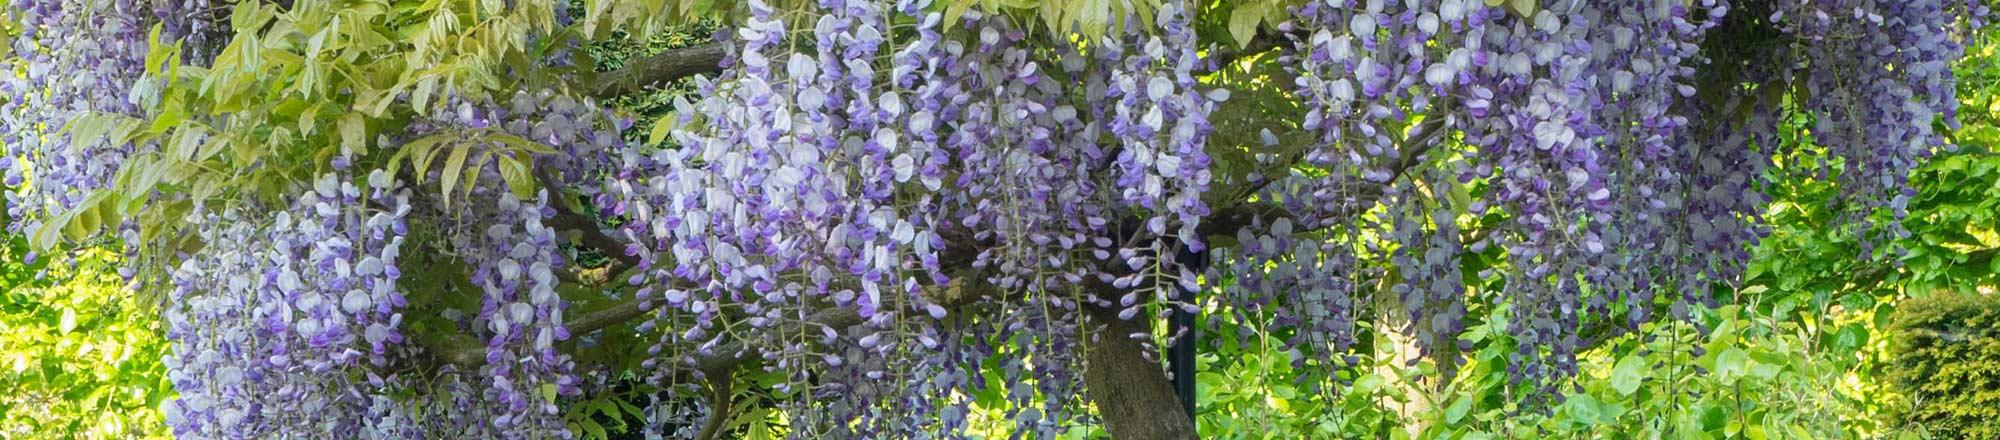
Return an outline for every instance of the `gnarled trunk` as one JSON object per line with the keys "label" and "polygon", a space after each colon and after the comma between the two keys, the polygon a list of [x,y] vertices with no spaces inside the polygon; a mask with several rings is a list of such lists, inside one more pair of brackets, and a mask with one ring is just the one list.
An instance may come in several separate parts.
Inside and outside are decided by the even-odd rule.
{"label": "gnarled trunk", "polygon": [[1197,440],[1194,423],[1183,410],[1180,401],[1160,364],[1146,359],[1142,343],[1129,337],[1135,333],[1149,333],[1150,329],[1143,317],[1130,321],[1117,319],[1114,313],[1094,309],[1090,314],[1090,326],[1096,338],[1087,344],[1085,380],[1086,393],[1096,405],[1107,429],[1116,440]]}

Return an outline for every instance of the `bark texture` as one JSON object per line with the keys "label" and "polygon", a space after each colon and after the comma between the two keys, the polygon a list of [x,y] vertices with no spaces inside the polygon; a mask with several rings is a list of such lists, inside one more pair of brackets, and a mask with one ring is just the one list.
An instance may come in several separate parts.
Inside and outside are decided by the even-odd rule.
{"label": "bark texture", "polygon": [[1147,319],[1120,320],[1110,311],[1092,310],[1090,326],[1097,338],[1086,344],[1085,390],[1090,399],[1095,403],[1107,429],[1115,440],[1193,440],[1198,438],[1193,421],[1184,413],[1180,401],[1160,364],[1144,357],[1146,347],[1129,336],[1135,333],[1150,333]]}
{"label": "bark texture", "polygon": [[728,50],[724,43],[710,43],[702,45],[670,50],[633,62],[623,68],[598,74],[593,82],[582,85],[592,97],[607,98],[633,94],[683,78],[699,74],[720,72],[722,62]]}

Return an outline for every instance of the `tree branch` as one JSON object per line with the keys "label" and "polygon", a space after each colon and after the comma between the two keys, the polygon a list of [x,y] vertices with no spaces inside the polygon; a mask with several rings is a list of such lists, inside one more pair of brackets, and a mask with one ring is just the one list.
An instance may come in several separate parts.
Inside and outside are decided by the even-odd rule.
{"label": "tree branch", "polygon": [[[1258,219],[1272,220],[1277,217],[1290,217],[1291,213],[1276,205],[1241,202],[1216,211],[1203,220],[1198,230],[1203,237],[1232,236],[1238,230],[1251,224]],[[1427,119],[1419,125],[1399,143],[1401,154],[1389,167],[1392,173],[1391,181],[1406,175],[1410,169],[1421,163],[1429,150],[1438,144],[1437,139],[1449,130],[1445,125],[1445,118]],[[1369,205],[1385,191],[1384,186],[1370,186],[1356,193],[1355,209]],[[1252,186],[1249,192],[1253,194],[1279,178],[1271,178]],[[1329,217],[1342,217],[1356,215],[1360,212],[1337,212]]]}
{"label": "tree branch", "polygon": [[710,384],[712,394],[709,414],[700,431],[694,438],[701,440],[712,440],[717,439],[726,423],[733,408],[732,390],[734,367],[717,372],[711,377]]}
{"label": "tree branch", "polygon": [[1289,38],[1284,34],[1265,32],[1259,32],[1249,43],[1240,48],[1224,47],[1211,50],[1207,58],[1217,70],[1239,60],[1274,50],[1280,47]]}
{"label": "tree branch", "polygon": [[[623,266],[615,264],[607,269],[609,273],[615,274],[622,273],[625,269],[638,266],[641,262],[637,256],[628,254],[626,244],[607,235],[595,220],[586,215],[571,211],[566,203],[556,202],[550,204],[555,207],[557,214],[549,225],[558,229],[574,230],[581,234],[579,244],[596,249]],[[537,179],[547,191],[558,196],[564,194],[561,183],[545,169],[538,169],[535,173]]]}
{"label": "tree branch", "polygon": [[1116,439],[1194,440],[1198,438],[1194,422],[1182,410],[1180,399],[1159,363],[1148,358],[1149,346],[1131,335],[1151,335],[1151,324],[1146,318],[1120,319],[1112,311],[1092,306],[1085,306],[1086,325],[1082,330],[1090,342],[1086,344],[1077,344],[1075,349],[1083,351],[1085,392],[1098,409],[1106,429]]}
{"label": "tree branch", "polygon": [[573,335],[586,335],[603,329],[641,316],[645,311],[641,308],[638,300],[634,298],[577,318],[569,323],[569,329]]}
{"label": "tree branch", "polygon": [[589,82],[580,86],[588,95],[601,99],[640,93],[650,88],[658,87],[679,79],[701,74],[720,72],[728,50],[728,44],[719,42],[665,51],[631,63],[620,69],[599,73]]}

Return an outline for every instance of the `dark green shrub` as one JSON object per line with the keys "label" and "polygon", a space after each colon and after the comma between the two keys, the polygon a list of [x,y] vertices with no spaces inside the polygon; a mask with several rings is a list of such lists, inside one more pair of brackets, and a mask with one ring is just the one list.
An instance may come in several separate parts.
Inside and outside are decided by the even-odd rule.
{"label": "dark green shrub", "polygon": [[1896,360],[1892,377],[1913,401],[1909,420],[1926,428],[1939,438],[2000,439],[2000,296],[1965,293],[1943,293],[1904,302],[1898,311],[1894,327]]}

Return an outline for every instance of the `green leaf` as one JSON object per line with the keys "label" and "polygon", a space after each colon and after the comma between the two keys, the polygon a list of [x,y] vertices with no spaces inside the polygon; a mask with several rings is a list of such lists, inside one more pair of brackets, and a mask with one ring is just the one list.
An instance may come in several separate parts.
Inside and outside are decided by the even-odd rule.
{"label": "green leaf", "polygon": [[1456,212],[1468,212],[1469,207],[1472,206],[1470,190],[1469,185],[1459,182],[1459,179],[1446,179],[1448,187],[1448,196],[1451,203],[1451,208]]}
{"label": "green leaf", "polygon": [[71,143],[68,147],[74,150],[84,148],[95,143],[103,138],[109,130],[112,123],[111,117],[107,115],[93,112],[75,118],[65,128],[71,138]]}
{"label": "green leaf", "polygon": [[1510,8],[1524,18],[1533,18],[1539,11],[1539,5],[1537,0],[1512,0]]}
{"label": "green leaf", "polygon": [[750,424],[748,431],[748,439],[753,440],[770,440],[774,438],[774,433],[772,433],[768,423],[761,418]]}
{"label": "green leaf", "polygon": [[596,412],[608,418],[617,419],[621,417],[617,405],[613,404],[611,400],[602,398],[590,401],[587,408]]}
{"label": "green leaf", "polygon": [[1456,424],[1468,413],[1471,407],[1472,399],[1465,397],[1457,398],[1446,410],[1445,415],[1445,420],[1447,423]]}
{"label": "green leaf", "polygon": [[439,133],[420,138],[404,145],[391,157],[387,169],[387,174],[392,178],[396,177],[402,164],[406,158],[414,166],[413,173],[421,178],[427,170],[431,149],[439,143],[446,139],[447,133]]}
{"label": "green leaf", "polygon": [[451,204],[453,191],[463,171],[466,160],[471,148],[470,145],[460,145],[454,146],[442,170],[442,193],[444,197],[444,207],[449,208]]}
{"label": "green leaf", "polygon": [[1617,362],[1611,374],[1611,386],[1622,395],[1631,395],[1637,390],[1647,376],[1646,365],[1646,359],[1636,354],[1629,354]]}
{"label": "green leaf", "polygon": [[59,323],[59,329],[60,333],[66,335],[75,329],[77,317],[74,309],[64,308]]}
{"label": "green leaf", "polygon": [[1919,434],[1916,430],[1910,429],[1912,430],[1904,430],[1896,436],[1898,440],[1922,440],[1923,436]]}
{"label": "green leaf", "polygon": [[366,125],[362,113],[347,113],[337,123],[337,128],[344,151],[354,153],[359,153],[364,151],[366,147]]}
{"label": "green leaf", "polygon": [[413,109],[419,112],[423,112],[429,110],[428,104],[433,90],[436,87],[437,77],[427,76],[417,82],[415,89],[412,93],[411,98],[413,105]]}
{"label": "green leaf", "polygon": [[1263,17],[1265,8],[1263,4],[1250,4],[1237,7],[1232,11],[1228,26],[1230,34],[1240,47],[1246,47],[1255,36]]}
{"label": "green leaf", "polygon": [[643,409],[623,400],[617,400],[613,401],[618,405],[619,408],[627,413],[632,417],[637,418],[643,418],[644,414]]}
{"label": "green leaf", "polygon": [[101,225],[101,221],[96,214],[96,210],[86,209],[79,209],[69,222],[65,223],[64,232],[65,238],[71,241],[81,241],[85,239]]}
{"label": "green leaf", "polygon": [[653,126],[649,135],[648,142],[649,145],[657,145],[664,141],[678,123],[678,115],[674,112],[670,112],[657,120]]}
{"label": "green leaf", "polygon": [[530,171],[528,164],[523,161],[517,160],[508,155],[498,155],[496,162],[503,180],[516,197],[526,200],[533,198],[537,185],[536,179]]}
{"label": "green leaf", "polygon": [[1353,388],[1355,393],[1359,395],[1366,395],[1372,393],[1384,384],[1384,378],[1377,374],[1371,373],[1356,380]]}
{"label": "green leaf", "polygon": [[163,29],[163,24],[155,24],[150,31],[146,40],[149,44],[149,50],[145,58],[145,64],[142,68],[146,76],[158,75],[160,68],[164,66],[166,61],[173,53],[177,45],[161,44],[160,35]]}
{"label": "green leaf", "polygon": [[[945,8],[942,19],[941,25],[948,27],[955,26],[963,14],[968,8],[978,2],[978,0],[947,0],[951,3]],[[1049,11],[1049,13],[1054,13],[1054,11]]]}
{"label": "green leaf", "polygon": [[1748,353],[1739,348],[1731,347],[1719,353],[1716,359],[1715,373],[1722,378],[1731,378],[1740,377],[1746,370],[1749,359]]}
{"label": "green leaf", "polygon": [[1563,406],[1574,421],[1587,426],[1598,424],[1601,420],[1602,411],[1598,400],[1588,394],[1575,394],[1568,397]]}
{"label": "green leaf", "polygon": [[585,431],[589,438],[600,439],[605,439],[609,438],[603,427],[597,422],[589,418],[583,418],[579,420],[578,425]]}
{"label": "green leaf", "polygon": [[532,154],[545,154],[552,155],[561,153],[546,145],[517,136],[503,133],[492,133],[487,135],[487,139],[499,142],[512,147],[522,152]]}

